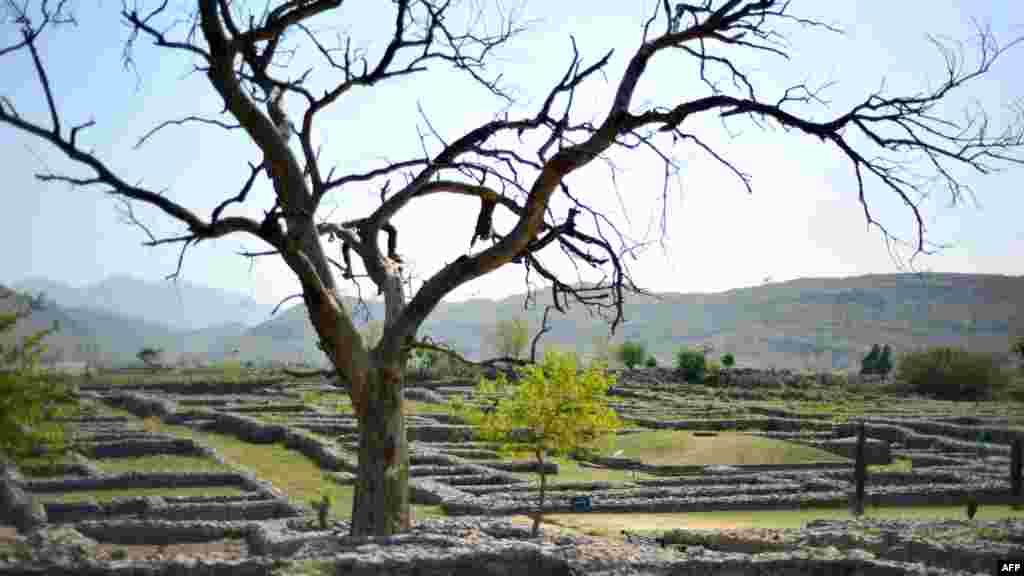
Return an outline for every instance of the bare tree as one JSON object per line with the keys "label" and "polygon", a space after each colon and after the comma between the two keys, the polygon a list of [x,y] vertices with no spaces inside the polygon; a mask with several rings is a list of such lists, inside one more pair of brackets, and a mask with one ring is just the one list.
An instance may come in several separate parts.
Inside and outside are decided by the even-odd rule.
{"label": "bare tree", "polygon": [[[459,286],[513,262],[552,285],[553,305],[560,311],[572,301],[606,314],[613,328],[622,320],[623,292],[634,288],[622,256],[636,248],[566,184],[565,177],[616,148],[648,151],[664,161],[666,190],[675,167],[672,144],[691,145],[727,167],[749,190],[750,176],[687,128],[689,120],[704,115],[747,119],[814,137],[848,160],[867,222],[878,227],[888,244],[896,239],[872,216],[864,193],[870,183],[902,198],[916,223],[915,254],[931,249],[919,207],[925,187],[940,181],[956,201],[968,190],[951,169],[958,165],[984,174],[1006,164],[1021,164],[1021,121],[996,134],[981,110],[957,120],[942,117],[939,102],[985,73],[1013,42],[1001,47],[984,29],[978,32],[980,58],[973,67],[944,44],[938,43],[947,65],[939,87],[909,95],[868,94],[860,103],[822,122],[800,114],[804,104],[819,102],[819,90],[800,84],[768,98],[758,93],[740,62],[743,54],[787,57],[786,25],[839,31],[826,24],[793,15],[788,2],[767,0],[703,0],[699,4],[659,2],[643,27],[641,41],[622,72],[610,78],[614,92],[610,108],[595,121],[581,121],[573,111],[579,87],[607,72],[610,51],[586,67],[574,44],[568,67],[533,114],[515,117],[505,114],[450,139],[435,135],[441,144],[431,152],[423,139],[424,155],[383,164],[369,171],[339,175],[324,169],[311,137],[318,112],[344,101],[344,94],[409,76],[426,77],[427,64],[445,64],[481,84],[504,106],[512,98],[485,66],[493,53],[522,30],[514,20],[502,19],[501,30],[489,33],[472,20],[463,31],[451,28],[456,3],[427,0],[394,0],[394,25],[381,55],[375,60],[343,43],[336,49],[321,42],[309,23],[338,10],[343,0],[278,0],[253,13],[228,0],[199,0],[183,31],[165,1],[148,12],[125,4],[120,14],[132,33],[125,53],[130,65],[133,42],[146,37],[158,47],[189,54],[223,100],[228,120],[195,116],[166,120],[144,135],[140,144],[166,126],[192,125],[237,130],[262,153],[237,192],[229,195],[206,218],[159,192],[119,178],[113,164],[82,148],[80,136],[93,121],[73,125],[61,119],[53,94],[57,84],[36,47],[41,33],[72,22],[65,5],[42,2],[37,14],[27,5],[7,3],[21,39],[0,49],[0,57],[30,58],[49,116],[39,120],[23,116],[8,97],[0,100],[0,123],[53,145],[90,174],[80,177],[50,172],[37,174],[39,181],[99,188],[130,203],[148,203],[185,226],[183,234],[157,239],[127,210],[125,215],[144,230],[148,245],[180,244],[179,268],[186,249],[194,243],[240,233],[260,240],[294,272],[321,346],[347,383],[361,430],[352,523],[353,534],[390,534],[408,527],[408,451],[401,405],[404,364],[422,323],[444,297]],[[478,198],[481,206],[472,234],[478,251],[455,256],[408,297],[403,279],[395,215],[444,193]],[[707,92],[688,99],[665,93],[663,104],[634,103],[635,90],[652,60],[670,52],[696,61]],[[378,344],[368,348],[341,302],[334,267],[344,279],[368,278],[385,297],[384,331]],[[317,211],[326,195],[353,186],[379,186],[381,202],[369,213],[335,221],[317,221]],[[337,81],[320,96],[305,83],[312,71],[289,77],[284,36],[306,40]],[[550,247],[606,275],[599,283],[566,282],[546,265],[541,252]],[[243,203],[258,178],[270,179],[276,200],[262,219],[223,215],[229,205]],[[508,229],[496,230],[494,211],[507,210],[516,222]],[[281,104],[285,98],[306,104],[301,116],[289,117]],[[574,206],[566,214],[556,214],[551,200],[559,194]],[[321,239],[340,242],[340,258],[329,258]],[[921,167],[935,178],[917,179]],[[508,144],[527,134],[529,144]]]}

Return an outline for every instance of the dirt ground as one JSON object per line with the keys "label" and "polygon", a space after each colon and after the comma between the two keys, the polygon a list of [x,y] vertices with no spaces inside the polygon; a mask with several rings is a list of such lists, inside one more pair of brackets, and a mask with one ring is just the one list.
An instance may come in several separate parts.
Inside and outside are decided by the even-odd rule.
{"label": "dirt ground", "polygon": [[[248,553],[246,542],[239,540],[222,540],[211,542],[177,544],[164,546],[99,544],[95,555],[98,560],[171,560],[177,557],[194,558],[202,558],[206,560],[232,560],[246,557]],[[123,553],[115,552],[122,549]]]}

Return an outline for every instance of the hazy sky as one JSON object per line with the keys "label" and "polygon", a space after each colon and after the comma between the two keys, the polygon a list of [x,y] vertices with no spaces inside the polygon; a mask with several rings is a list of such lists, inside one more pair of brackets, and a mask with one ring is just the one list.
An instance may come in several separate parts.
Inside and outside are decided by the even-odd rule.
{"label": "hazy sky", "polygon": [[[598,160],[568,179],[575,193],[601,208],[633,238],[656,242],[631,265],[637,283],[653,291],[716,291],[806,276],[841,276],[898,271],[877,231],[868,229],[858,204],[852,166],[831,147],[811,138],[738,120],[725,126],[710,116],[688,126],[753,178],[754,194],[749,196],[736,179],[692,145],[671,149],[683,168],[668,196],[664,248],[658,245],[663,167],[647,152],[616,153],[618,198],[606,165]],[[193,125],[167,128],[138,151],[132,147],[158,121],[195,113],[217,115],[223,104],[202,74],[190,74],[192,59],[141,41],[134,51],[140,78],[123,69],[120,56],[129,32],[119,19],[119,1],[76,0],[79,25],[45,37],[40,46],[65,125],[97,120],[79,139],[128,182],[140,182],[207,216],[215,205],[238,190],[259,151],[240,133]],[[836,82],[824,95],[831,107],[805,110],[817,120],[838,114],[884,83],[890,94],[931,87],[943,77],[943,61],[926,34],[969,40],[974,18],[1004,42],[1024,33],[1024,10],[1019,0],[857,0],[831,1],[793,0],[792,13],[840,25],[846,35],[792,29],[790,59],[738,53],[765,101],[774,101],[788,84]],[[5,202],[0,213],[0,245],[7,246],[0,283],[39,275],[78,286],[122,273],[156,281],[175,269],[177,247],[144,248],[142,231],[119,222],[114,201],[99,188],[77,189],[35,181],[33,173],[50,169],[91,176],[45,143],[0,124],[0,160]],[[323,144],[322,166],[343,172],[367,171],[380,163],[420,155],[421,106],[446,141],[504,111],[503,103],[435,63],[429,72],[350,93],[319,117],[318,141]],[[488,73],[501,72],[520,100],[509,115],[533,114],[570,61],[570,34],[575,36],[585,66],[615,47],[606,75],[587,82],[577,95],[576,120],[597,118],[607,110],[613,87],[640,40],[642,22],[655,4],[620,0],[547,2],[527,1],[518,13],[533,24],[500,53]],[[1024,274],[1022,169],[982,178],[968,175],[979,201],[952,208],[939,192],[925,205],[931,239],[952,245],[939,255],[919,258],[917,268],[950,272]],[[399,250],[420,274],[428,274],[467,251],[477,203],[466,198],[419,201],[398,216]],[[262,245],[238,235],[190,249],[183,268],[184,280],[242,292],[268,304],[298,290],[294,275],[274,258],[263,258],[254,266],[232,252]],[[347,2],[341,13],[313,21],[328,44],[347,33],[376,60],[392,26],[391,3],[368,0]],[[975,98],[991,111],[994,123],[1009,119],[1004,106],[1024,96],[1024,49],[1021,45],[943,110],[955,118],[963,104]],[[688,60],[664,56],[648,68],[633,104],[636,111],[649,102],[666,106],[708,94]],[[22,115],[48,125],[43,96],[26,53],[0,58],[0,94],[13,100]],[[339,220],[365,215],[374,205],[377,188],[352,186],[328,198],[318,216]],[[524,290],[522,267],[511,265],[461,288],[453,297],[494,297]],[[875,214],[900,235],[912,232],[910,213],[874,180],[867,191]],[[312,66],[315,91],[328,87],[333,75],[307,44],[291,66],[293,77]],[[160,235],[179,233],[182,227],[155,210],[137,204],[136,213]],[[272,205],[268,182],[259,181],[244,212],[257,218]],[[0,25],[0,46],[16,39],[16,27]],[[295,117],[302,112],[302,102],[293,98],[286,105]],[[977,53],[966,43],[969,63]]]}

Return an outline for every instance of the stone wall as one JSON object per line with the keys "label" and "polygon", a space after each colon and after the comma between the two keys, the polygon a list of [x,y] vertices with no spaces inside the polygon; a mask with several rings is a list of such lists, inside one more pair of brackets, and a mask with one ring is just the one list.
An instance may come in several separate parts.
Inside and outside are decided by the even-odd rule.
{"label": "stone wall", "polygon": [[34,501],[23,488],[22,479],[15,465],[0,458],[0,517],[14,525],[19,531],[26,532],[47,523],[46,511]]}

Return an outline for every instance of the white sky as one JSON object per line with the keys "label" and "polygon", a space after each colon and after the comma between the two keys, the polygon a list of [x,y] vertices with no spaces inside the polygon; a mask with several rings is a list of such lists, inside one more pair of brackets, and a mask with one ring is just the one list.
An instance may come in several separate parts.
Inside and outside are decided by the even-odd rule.
{"label": "white sky", "polygon": [[[852,168],[834,149],[808,137],[731,120],[726,133],[718,119],[709,116],[686,126],[753,177],[754,195],[748,195],[736,179],[695,147],[670,149],[685,168],[668,195],[664,248],[658,246],[662,166],[647,152],[614,153],[621,205],[604,164],[596,161],[567,180],[575,194],[602,209],[631,237],[656,243],[630,265],[636,282],[653,291],[707,292],[803,277],[841,276],[898,271],[877,231],[868,229],[858,204]],[[216,115],[222,102],[200,73],[187,76],[192,60],[142,42],[135,51],[142,82],[121,68],[120,56],[127,33],[117,14],[121,4],[106,0],[77,2],[78,27],[45,38],[42,51],[66,126],[96,119],[98,123],[79,138],[123,178],[156,189],[204,215],[239,188],[258,152],[241,134],[201,126],[169,127],[138,151],[132,148],[137,139],[159,121],[190,114]],[[765,100],[774,101],[788,84],[836,82],[824,95],[831,107],[804,110],[815,119],[832,118],[885,82],[890,94],[927,88],[942,79],[943,61],[925,36],[929,33],[965,40],[972,34],[971,17],[990,27],[1002,43],[1024,33],[1024,10],[1018,1],[795,1],[791,12],[842,26],[847,34],[793,30],[789,60],[737,53]],[[52,147],[0,124],[0,166],[6,193],[0,215],[0,243],[7,247],[0,283],[37,275],[79,286],[119,273],[156,281],[174,270],[178,253],[175,247],[145,248],[141,231],[118,221],[113,202],[100,188],[78,189],[35,181],[33,174],[50,168],[81,176],[89,172],[70,164]],[[322,166],[355,173],[420,153],[418,103],[447,141],[504,111],[503,104],[460,76],[433,63],[431,71],[351,93],[319,117],[317,139],[324,146]],[[525,2],[520,15],[536,22],[500,54],[491,70],[517,89],[519,104],[509,110],[511,116],[533,114],[570,61],[570,34],[575,35],[585,66],[615,47],[606,75],[587,82],[577,95],[575,121],[599,117],[607,108],[614,85],[640,40],[642,22],[654,3],[611,1]],[[980,201],[952,208],[939,192],[925,204],[931,240],[952,245],[936,256],[920,257],[916,268],[947,272],[1024,274],[1021,169],[982,178],[967,176]],[[431,199],[413,203],[395,220],[400,232],[399,252],[425,276],[467,251],[478,204],[470,199]],[[245,293],[268,304],[297,291],[297,280],[281,262],[264,257],[253,268],[233,251],[262,246],[247,238],[229,237],[189,250],[183,270],[184,280]],[[348,2],[339,14],[313,21],[327,43],[345,32],[377,59],[391,27],[390,3]],[[708,94],[688,60],[660,56],[647,70],[634,101],[634,111],[650,103],[669,106]],[[975,98],[991,111],[994,123],[1009,119],[1003,107],[1024,96],[1022,45],[943,111],[956,118],[961,105]],[[48,125],[42,94],[26,55],[0,57],[0,94],[12,99],[22,115]],[[524,290],[522,267],[511,265],[460,288],[450,299],[501,296]],[[327,198],[318,216],[339,220],[361,216],[374,207],[376,188],[353,186]],[[872,180],[867,187],[874,214],[898,234],[911,234],[911,216],[895,197]],[[330,71],[308,48],[292,64],[293,77],[312,65],[315,92],[330,85]],[[136,205],[136,212],[158,233],[173,235],[182,228],[155,210]],[[257,218],[272,205],[270,187],[264,178],[252,192],[246,213]],[[0,25],[0,45],[9,44],[17,30],[9,23]],[[302,112],[301,101],[287,103],[294,117]]]}

